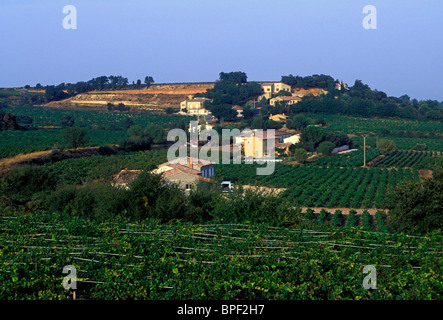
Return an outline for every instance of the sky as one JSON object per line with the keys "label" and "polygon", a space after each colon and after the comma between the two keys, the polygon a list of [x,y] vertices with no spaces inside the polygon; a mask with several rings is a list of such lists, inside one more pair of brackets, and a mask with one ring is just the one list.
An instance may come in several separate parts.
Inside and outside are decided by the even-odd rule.
{"label": "sky", "polygon": [[[248,81],[279,81],[282,75],[299,75],[326,74],[352,85],[357,78],[375,89],[393,96],[408,95],[419,100],[431,99],[443,102],[443,0],[186,0],[0,0],[0,87],[18,87],[40,83],[46,85],[77,82],[103,75],[123,75],[131,82],[149,75],[153,77],[156,83],[211,82],[217,80],[220,72],[241,71],[248,73]],[[66,4],[75,6],[77,13],[77,29],[65,30],[62,22],[68,14],[62,13]],[[362,11],[367,4],[376,7],[376,29],[365,29],[362,22],[368,14]]]}

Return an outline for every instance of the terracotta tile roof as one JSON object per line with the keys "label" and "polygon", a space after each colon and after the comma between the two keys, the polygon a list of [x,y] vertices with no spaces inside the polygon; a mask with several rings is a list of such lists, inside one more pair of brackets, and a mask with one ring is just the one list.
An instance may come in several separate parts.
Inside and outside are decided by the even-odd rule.
{"label": "terracotta tile roof", "polygon": [[174,169],[165,172],[165,173],[170,172],[170,171],[175,170],[186,173],[194,175],[200,175],[201,173],[200,171],[180,164],[172,164],[168,166],[173,168]]}
{"label": "terracotta tile roof", "polygon": [[137,178],[142,172],[141,170],[128,170],[124,169],[126,170],[122,170],[115,176],[114,180],[113,178],[115,184],[127,184],[132,182],[136,180]]}
{"label": "terracotta tile roof", "polygon": [[194,165],[198,165],[202,167],[202,166],[211,165],[215,163],[207,160],[197,158],[197,159],[187,156],[188,157],[183,157],[174,159],[170,161],[159,165],[159,167],[162,166],[168,166],[172,164],[180,164],[180,160],[183,159],[187,162],[185,163],[188,164],[191,162]]}

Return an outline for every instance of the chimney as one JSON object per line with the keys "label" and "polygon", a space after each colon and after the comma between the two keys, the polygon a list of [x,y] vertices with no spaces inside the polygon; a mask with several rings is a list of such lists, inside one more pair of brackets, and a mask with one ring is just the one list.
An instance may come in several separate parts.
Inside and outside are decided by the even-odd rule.
{"label": "chimney", "polygon": [[193,168],[192,162],[192,158],[190,157],[188,157],[189,163],[189,167],[192,168]]}

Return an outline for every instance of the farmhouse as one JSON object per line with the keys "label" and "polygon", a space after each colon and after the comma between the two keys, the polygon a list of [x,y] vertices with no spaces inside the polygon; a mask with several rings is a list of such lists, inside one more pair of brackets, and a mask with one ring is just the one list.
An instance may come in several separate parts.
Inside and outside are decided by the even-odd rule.
{"label": "farmhouse", "polygon": [[263,94],[262,97],[265,97],[266,99],[270,99],[274,93],[279,93],[277,92],[284,91],[291,92],[291,86],[288,85],[281,82],[265,82],[260,84],[261,85]]}
{"label": "farmhouse", "polygon": [[190,114],[203,115],[208,115],[211,113],[205,108],[204,103],[207,101],[211,101],[211,99],[199,97],[198,98],[194,98],[187,100],[182,101],[180,105],[180,111],[183,112]]}
{"label": "farmhouse", "polygon": [[277,122],[285,122],[287,120],[288,116],[284,114],[277,114],[275,115],[271,115],[270,114],[269,119]]}
{"label": "farmhouse", "polygon": [[299,142],[300,140],[300,134],[296,134],[294,135],[293,135],[289,137],[284,138],[283,141],[284,143],[288,143],[295,144]]}
{"label": "farmhouse", "polygon": [[[190,190],[191,186],[199,181],[211,182],[210,178],[214,176],[214,163],[200,159],[194,159],[190,157],[178,158],[172,161],[161,164],[157,168],[150,172],[156,174],[161,174],[164,180],[169,183],[173,183],[185,190]],[[142,173],[142,170],[131,170],[123,169],[114,177],[112,185],[118,187],[122,187],[128,189],[128,184],[136,180],[138,176]],[[181,164],[180,161],[186,161],[185,164]]]}
{"label": "farmhouse", "polygon": [[262,158],[271,157],[275,155],[275,151],[271,147],[270,140],[273,140],[274,146],[279,143],[283,143],[285,138],[290,137],[291,133],[279,130],[275,130],[275,134],[272,138],[265,129],[261,134],[257,134],[258,130],[250,130],[244,132],[240,135],[236,136],[234,139],[235,144],[240,145],[244,153],[245,157]]}
{"label": "farmhouse", "polygon": [[283,101],[287,103],[287,105],[292,105],[302,100],[300,99],[302,98],[295,96],[277,96],[279,97],[272,98],[269,102],[271,106],[275,106],[276,102],[281,101]]}
{"label": "farmhouse", "polygon": [[187,156],[189,157],[185,157],[177,158],[168,162],[158,165],[158,169],[154,170],[154,173],[164,172],[168,170],[173,165],[179,164],[184,167],[192,169],[198,171],[202,177],[206,178],[210,178],[214,176],[214,163],[203,159],[198,159]]}
{"label": "farmhouse", "polygon": [[241,106],[237,105],[236,105],[231,108],[237,112],[237,117],[241,118],[242,116],[243,118],[243,108]]}

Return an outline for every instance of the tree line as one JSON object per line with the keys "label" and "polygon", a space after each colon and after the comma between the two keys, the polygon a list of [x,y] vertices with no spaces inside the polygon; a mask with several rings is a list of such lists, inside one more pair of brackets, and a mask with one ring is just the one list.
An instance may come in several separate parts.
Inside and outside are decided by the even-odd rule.
{"label": "tree line", "polygon": [[[155,82],[152,76],[146,76],[143,83],[141,79],[134,81],[130,85],[128,78],[119,75],[117,76],[112,75],[110,76],[101,76],[85,81],[81,81],[74,83],[61,83],[57,85],[51,85],[43,86],[39,83],[33,88],[37,90],[45,90],[45,96],[47,101],[56,101],[68,98],[74,95],[87,92],[94,91],[122,89],[128,89],[130,88],[135,89],[149,86]],[[29,85],[24,88],[31,88]]]}

